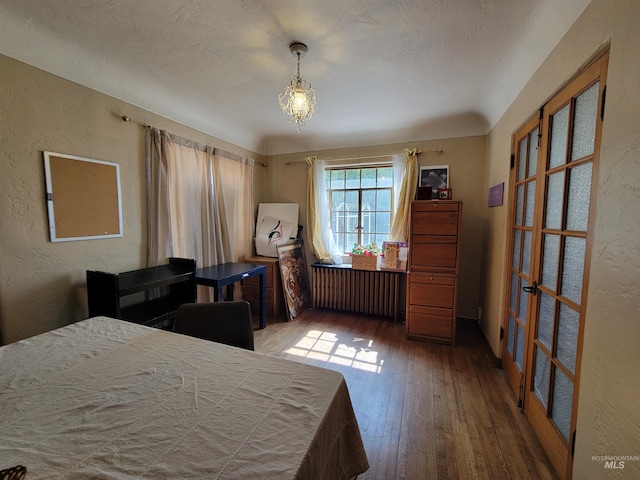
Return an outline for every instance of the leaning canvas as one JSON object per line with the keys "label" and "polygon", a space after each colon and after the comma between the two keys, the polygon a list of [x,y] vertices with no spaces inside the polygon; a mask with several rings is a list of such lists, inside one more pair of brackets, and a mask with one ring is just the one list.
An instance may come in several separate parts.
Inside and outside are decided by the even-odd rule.
{"label": "leaning canvas", "polygon": [[285,245],[277,245],[278,255],[285,298],[290,320],[294,319],[310,306],[310,291],[305,260],[302,240],[298,240],[293,243]]}

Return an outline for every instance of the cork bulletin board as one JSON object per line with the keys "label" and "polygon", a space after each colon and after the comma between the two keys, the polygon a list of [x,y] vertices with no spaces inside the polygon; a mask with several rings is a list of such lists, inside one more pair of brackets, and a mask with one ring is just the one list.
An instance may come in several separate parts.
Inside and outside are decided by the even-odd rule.
{"label": "cork bulletin board", "polygon": [[57,242],[105,238],[122,237],[122,210],[120,184],[119,165],[115,163],[44,151],[44,160],[46,184],[46,197],[49,221],[50,241]]}

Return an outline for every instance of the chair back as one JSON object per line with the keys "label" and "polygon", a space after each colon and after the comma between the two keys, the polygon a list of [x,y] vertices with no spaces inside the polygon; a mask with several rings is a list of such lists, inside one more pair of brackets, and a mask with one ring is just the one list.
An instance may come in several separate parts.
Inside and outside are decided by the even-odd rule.
{"label": "chair back", "polygon": [[173,330],[174,332],[250,350],[254,350],[253,324],[250,306],[247,301],[229,301],[225,302],[203,303],[190,303],[181,305],[177,311]]}

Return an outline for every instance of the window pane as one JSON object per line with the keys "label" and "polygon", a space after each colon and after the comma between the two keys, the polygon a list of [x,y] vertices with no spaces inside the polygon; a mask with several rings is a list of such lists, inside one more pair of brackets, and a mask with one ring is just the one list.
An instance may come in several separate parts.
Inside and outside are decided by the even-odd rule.
{"label": "window pane", "polygon": [[379,188],[384,187],[392,187],[393,183],[393,167],[382,167],[377,169],[377,185]]}
{"label": "window pane", "polygon": [[391,190],[387,189],[382,190],[377,190],[377,210],[391,211]]}
{"label": "window pane", "polygon": [[376,188],[376,168],[366,168],[362,170],[362,181],[361,188]]}
{"label": "window pane", "polygon": [[352,169],[346,171],[346,189],[356,189],[360,188],[360,170]]}
{"label": "window pane", "polygon": [[363,212],[366,211],[376,210],[376,190],[362,190],[362,208]]}
{"label": "window pane", "polygon": [[378,212],[376,215],[376,233],[390,233],[390,212]]}
{"label": "window pane", "polygon": [[346,236],[346,247],[344,251],[347,252],[351,252],[354,246],[358,244],[358,235],[353,233],[347,233]]}
{"label": "window pane", "polygon": [[345,218],[344,213],[340,212],[333,212],[332,215],[332,229],[336,232],[344,232],[346,227],[345,222]]}
{"label": "window pane", "polygon": [[359,194],[359,190],[349,190],[351,191],[346,191],[345,196],[346,201],[345,205],[345,209],[348,211],[354,212],[352,211],[358,212]]}
{"label": "window pane", "polygon": [[344,189],[345,170],[334,170],[332,171],[331,172],[331,183],[330,188],[333,189]]}
{"label": "window pane", "polygon": [[347,233],[354,233],[357,235],[356,227],[357,228],[359,224],[359,217],[357,212],[347,212],[345,218],[345,226],[344,231]]}
{"label": "window pane", "polygon": [[331,209],[334,211],[344,211],[345,207],[345,198],[344,191],[334,191],[331,195]]}
{"label": "window pane", "polygon": [[340,252],[346,252],[350,250],[350,248],[346,245],[345,244],[345,237],[344,233],[334,233],[334,239],[335,237],[337,247]]}

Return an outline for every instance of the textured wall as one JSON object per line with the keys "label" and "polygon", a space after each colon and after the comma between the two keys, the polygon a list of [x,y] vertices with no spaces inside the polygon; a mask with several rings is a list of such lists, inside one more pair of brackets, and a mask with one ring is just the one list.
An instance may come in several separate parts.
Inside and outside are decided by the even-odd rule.
{"label": "textured wall", "polygon": [[[453,191],[453,199],[463,201],[463,229],[461,241],[461,268],[458,299],[458,316],[476,318],[479,301],[479,289],[481,274],[481,256],[485,223],[483,206],[487,203],[487,193],[482,183],[485,173],[485,136],[417,142],[406,144],[384,145],[271,156],[267,157],[269,165],[267,173],[266,187],[268,202],[295,202],[301,205],[300,223],[305,227],[302,232],[306,233],[306,194],[307,168],[305,164],[284,164],[288,161],[293,162],[303,161],[306,156],[315,155],[326,160],[360,157],[366,163],[366,156],[389,155],[401,152],[406,148],[416,147],[425,152],[419,155],[419,166],[436,165],[449,165],[450,185]],[[427,153],[441,148],[445,151],[441,153]]]}
{"label": "textured wall", "polygon": [[[187,137],[261,160],[259,156],[91,90],[0,55],[0,330],[5,344],[73,322],[86,317],[85,270],[90,269],[121,271],[144,267],[146,263],[146,217],[144,143],[143,128],[137,124],[121,122],[120,115],[125,114],[142,123],[148,123]],[[44,183],[43,150],[117,162],[120,166],[124,227],[123,238],[54,243],[49,242]],[[262,198],[264,171],[259,165],[256,169],[256,202]]]}
{"label": "textured wall", "polygon": [[[637,24],[640,19],[640,2],[633,0],[616,1],[593,0],[581,16],[527,85],[488,137],[487,162],[487,185],[508,180],[508,159],[512,133],[550,97],[589,57],[610,40],[611,50],[608,74],[607,103],[603,129],[598,186],[598,197],[582,358],[574,474],[574,479],[640,478],[640,461],[627,461],[623,470],[604,469],[604,462],[592,461],[592,455],[640,455],[640,372],[638,368],[640,333],[640,253],[638,246],[640,231],[638,208],[640,197],[640,136],[637,131],[640,120],[640,64],[637,51],[640,40]],[[507,213],[506,209],[490,209],[488,214],[489,240],[485,254],[487,264],[484,302],[487,314],[482,327],[495,353],[500,356],[499,328],[502,323]]]}

